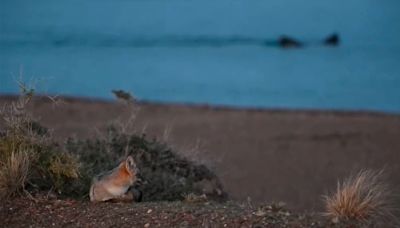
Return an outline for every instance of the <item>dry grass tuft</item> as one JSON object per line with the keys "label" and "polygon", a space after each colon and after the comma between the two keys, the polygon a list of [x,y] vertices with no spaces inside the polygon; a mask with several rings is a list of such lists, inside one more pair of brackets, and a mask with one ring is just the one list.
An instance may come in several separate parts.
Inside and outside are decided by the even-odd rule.
{"label": "dry grass tuft", "polygon": [[0,172],[0,198],[13,196],[23,191],[26,183],[28,179],[28,177],[30,170],[30,163],[29,152],[22,150],[16,150],[18,151],[13,151],[10,155],[5,161],[1,161]]}
{"label": "dry grass tuft", "polygon": [[363,170],[354,175],[351,176],[342,182],[339,182],[335,193],[329,196],[325,196],[325,204],[326,210],[325,215],[332,219],[333,222],[338,223],[347,222],[356,223],[365,226],[374,226],[380,224],[390,224],[397,223],[396,212],[396,200],[389,186],[385,181],[384,176],[384,171]]}

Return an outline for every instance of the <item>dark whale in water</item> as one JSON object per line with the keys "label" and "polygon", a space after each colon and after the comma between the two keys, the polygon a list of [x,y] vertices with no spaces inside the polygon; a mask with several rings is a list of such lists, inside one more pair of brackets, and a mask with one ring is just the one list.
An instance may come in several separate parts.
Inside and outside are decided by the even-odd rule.
{"label": "dark whale in water", "polygon": [[[284,35],[280,37],[277,42],[277,45],[282,48],[300,48],[306,46],[306,44],[292,37],[291,37]],[[322,44],[326,46],[338,46],[340,42],[340,38],[338,34],[337,33],[333,33],[323,40]],[[271,44],[266,42],[265,45]]]}
{"label": "dark whale in water", "polygon": [[340,41],[339,35],[337,33],[333,33],[335,34],[332,34],[325,39],[323,43],[325,44],[323,45],[331,46],[335,46],[339,45]]}
{"label": "dark whale in water", "polygon": [[285,36],[281,36],[278,40],[278,43],[280,47],[285,48],[298,48],[303,46],[303,43],[293,38],[283,35]]}

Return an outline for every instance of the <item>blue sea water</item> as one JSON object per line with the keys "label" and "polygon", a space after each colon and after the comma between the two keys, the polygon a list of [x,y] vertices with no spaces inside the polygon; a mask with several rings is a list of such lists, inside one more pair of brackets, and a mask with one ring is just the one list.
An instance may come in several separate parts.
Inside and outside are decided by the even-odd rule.
{"label": "blue sea water", "polygon": [[[112,98],[111,89],[122,89],[131,92],[140,99],[165,102],[201,103],[247,107],[371,110],[400,113],[400,0],[344,0],[332,1],[310,0],[172,0],[66,0],[62,1],[46,0],[0,0],[0,93],[15,93],[19,90],[15,80],[33,81],[39,92],[66,95]],[[292,36],[306,43],[305,48],[286,50],[269,44],[284,34]],[[342,43],[337,47],[325,47],[320,44],[322,39],[333,32],[340,33]]]}

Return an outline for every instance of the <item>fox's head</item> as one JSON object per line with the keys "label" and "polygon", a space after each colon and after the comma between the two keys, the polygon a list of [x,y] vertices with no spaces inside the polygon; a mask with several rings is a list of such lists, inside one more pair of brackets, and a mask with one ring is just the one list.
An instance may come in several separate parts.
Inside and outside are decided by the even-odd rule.
{"label": "fox's head", "polygon": [[135,176],[137,175],[139,171],[134,160],[132,156],[128,156],[126,159],[125,163],[125,167],[127,171],[128,171],[130,175]]}

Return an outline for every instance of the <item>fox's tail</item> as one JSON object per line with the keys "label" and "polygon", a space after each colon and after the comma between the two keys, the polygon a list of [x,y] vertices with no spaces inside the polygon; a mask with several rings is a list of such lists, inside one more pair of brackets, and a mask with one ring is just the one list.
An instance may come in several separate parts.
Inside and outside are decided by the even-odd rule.
{"label": "fox's tail", "polygon": [[95,200],[94,193],[94,189],[93,184],[90,189],[89,196],[90,197],[90,201],[93,201],[91,202],[95,201],[94,198]]}

